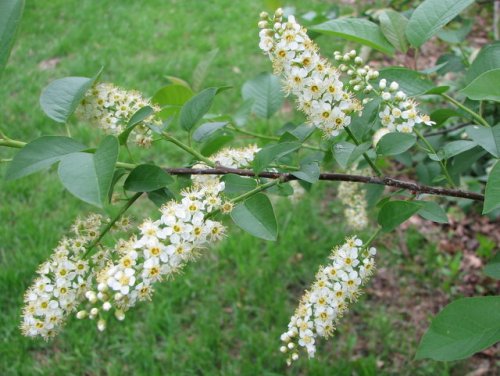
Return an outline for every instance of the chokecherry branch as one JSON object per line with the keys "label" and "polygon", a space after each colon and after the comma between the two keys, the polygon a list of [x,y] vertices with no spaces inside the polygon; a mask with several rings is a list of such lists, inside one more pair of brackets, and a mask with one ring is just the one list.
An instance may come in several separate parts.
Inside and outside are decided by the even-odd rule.
{"label": "chokecherry branch", "polygon": [[[474,192],[422,185],[409,181],[400,180],[390,177],[380,177],[335,173],[321,173],[318,180],[331,181],[343,181],[382,185],[409,190],[412,192],[443,196],[447,196],[470,199],[477,201],[484,201],[484,195]],[[180,168],[167,168],[164,170],[173,175],[221,175],[232,174],[251,177],[259,177],[275,179],[280,178],[282,182],[294,180],[298,180],[298,178],[287,172],[262,172],[256,175],[253,170],[221,167],[206,169]]]}

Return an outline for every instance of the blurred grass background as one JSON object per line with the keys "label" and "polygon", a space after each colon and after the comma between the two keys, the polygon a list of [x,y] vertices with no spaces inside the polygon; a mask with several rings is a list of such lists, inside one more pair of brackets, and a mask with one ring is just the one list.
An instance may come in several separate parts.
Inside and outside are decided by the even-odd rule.
{"label": "blurred grass background", "polygon": [[[342,322],[335,337],[319,346],[316,360],[300,360],[293,368],[287,369],[279,352],[279,336],[284,330],[302,292],[310,283],[319,264],[324,262],[332,246],[341,242],[345,236],[341,213],[330,188],[318,187],[292,210],[283,202],[276,206],[281,235],[276,243],[260,241],[234,228],[222,244],[188,267],[182,275],[158,288],[151,304],[142,304],[128,314],[124,323],[111,323],[102,335],[87,321],[81,322],[71,319],[64,331],[51,343],[23,338],[18,329],[24,291],[31,282],[38,264],[46,258],[77,215],[92,209],[78,201],[63,189],[52,171],[13,182],[0,181],[0,375],[125,375],[293,375],[449,374],[461,369],[461,364],[412,361],[418,339],[413,328],[401,324],[406,318],[364,296]],[[104,65],[102,80],[130,89],[137,89],[149,96],[166,83],[166,74],[189,79],[195,66],[211,49],[220,48],[204,86],[229,84],[235,88],[216,98],[215,111],[229,113],[241,104],[240,88],[243,82],[262,71],[271,71],[270,64],[258,48],[257,14],[264,9],[272,12],[274,4],[268,1],[123,0],[92,1],[52,0],[28,2],[14,49],[0,86],[1,127],[10,137],[27,141],[46,134],[64,134],[64,128],[44,116],[38,104],[38,97],[43,87],[54,79],[72,75],[91,76]],[[442,278],[438,273],[421,273],[425,264],[408,271],[407,286],[418,283],[438,289]],[[406,268],[398,252],[387,239],[385,248],[379,243],[382,262],[392,268]],[[422,242],[422,237],[415,230],[405,239],[410,249],[419,248],[430,262],[435,259],[436,247]],[[334,2],[287,1],[299,13],[328,9]],[[93,137],[85,125],[73,122],[73,136],[87,141]],[[134,212],[139,218],[154,215],[154,208],[145,202]],[[165,146],[161,156],[175,165],[177,152]],[[0,158],[11,158],[14,150],[0,150]],[[4,174],[6,165],[0,164],[0,174]],[[269,126],[276,128],[281,125],[276,121]]]}

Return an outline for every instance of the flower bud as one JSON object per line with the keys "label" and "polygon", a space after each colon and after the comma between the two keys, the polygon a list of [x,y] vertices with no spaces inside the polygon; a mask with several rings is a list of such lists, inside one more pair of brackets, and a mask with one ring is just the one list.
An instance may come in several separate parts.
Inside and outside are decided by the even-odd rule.
{"label": "flower bud", "polygon": [[107,290],[108,288],[108,286],[104,283],[100,282],[102,283],[99,283],[97,287],[98,291],[103,292]]}
{"label": "flower bud", "polygon": [[394,81],[393,83],[392,81],[389,87],[390,92],[391,91],[395,91],[398,90],[399,86],[399,84],[398,83]]}
{"label": "flower bud", "polygon": [[343,56],[343,60],[346,61],[350,61],[350,55],[348,54],[344,54]]}
{"label": "flower bud", "polygon": [[363,61],[361,57],[357,56],[354,60],[355,64],[360,65],[364,62]]}
{"label": "flower bud", "polygon": [[82,319],[86,318],[88,314],[87,311],[83,310],[82,310],[78,312],[77,313],[76,315],[77,319]]}
{"label": "flower bud", "polygon": [[385,101],[389,101],[391,98],[391,94],[387,92],[383,92],[385,93],[382,93],[382,99]]}
{"label": "flower bud", "polygon": [[102,307],[104,311],[108,311],[110,310],[112,306],[110,302],[106,301],[102,306]]}
{"label": "flower bud", "polygon": [[264,20],[262,20],[258,22],[258,26],[260,29],[264,29],[268,27],[268,22]]}
{"label": "flower bud", "polygon": [[90,315],[95,316],[97,315],[99,311],[97,307],[96,309],[95,307],[90,310]]}
{"label": "flower bud", "polygon": [[125,319],[125,313],[121,310],[116,310],[115,312],[115,316],[117,320],[122,321]]}
{"label": "flower bud", "polygon": [[280,348],[280,352],[285,353],[287,352],[287,348],[285,346],[281,346]]}
{"label": "flower bud", "polygon": [[265,20],[269,18],[269,14],[266,12],[264,11],[259,14],[261,15],[259,15],[262,20]]}
{"label": "flower bud", "polygon": [[297,353],[293,353],[295,354],[292,354],[292,360],[295,361],[299,358],[298,354]]}
{"label": "flower bud", "polygon": [[398,101],[402,101],[406,99],[406,94],[404,92],[400,91],[398,91],[395,95],[395,99],[400,100]]}
{"label": "flower bud", "polygon": [[381,79],[379,83],[379,88],[383,90],[386,88],[387,83],[386,79]]}
{"label": "flower bud", "polygon": [[352,58],[356,57],[357,54],[355,50],[351,50],[349,53],[349,56]]}
{"label": "flower bud", "polygon": [[119,293],[116,293],[114,296],[115,301],[118,301],[122,299],[123,298],[123,294]]}
{"label": "flower bud", "polygon": [[276,8],[275,14],[274,12],[275,17],[282,17],[283,15],[283,10],[282,8],[278,8],[277,10]]}
{"label": "flower bud", "polygon": [[102,319],[100,319],[97,324],[97,326],[98,330],[102,332],[103,331],[106,329],[106,321]]}
{"label": "flower bud", "polygon": [[287,346],[290,350],[294,348],[295,346],[293,342],[289,342]]}

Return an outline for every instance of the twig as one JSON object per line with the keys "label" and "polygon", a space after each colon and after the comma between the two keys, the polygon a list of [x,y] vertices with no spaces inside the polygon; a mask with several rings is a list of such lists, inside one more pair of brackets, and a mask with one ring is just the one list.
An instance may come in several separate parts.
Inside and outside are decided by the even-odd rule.
{"label": "twig", "polygon": [[[375,177],[337,173],[321,173],[318,180],[333,181],[343,181],[382,185],[405,189],[417,193],[422,193],[443,196],[447,196],[463,198],[479,201],[484,201],[484,195],[474,192],[421,185],[413,182],[401,180],[389,177]],[[259,177],[275,179],[279,178],[284,182],[292,180],[297,180],[299,179],[290,173],[270,172],[264,172],[256,174],[251,170],[222,167],[215,167],[217,168],[203,169],[179,168],[167,168],[164,170],[173,175],[219,175],[234,174],[242,176],[255,177]]]}
{"label": "twig", "polygon": [[468,122],[464,123],[462,123],[450,128],[446,128],[442,130],[428,133],[424,134],[425,137],[434,136],[448,133],[465,127],[469,125],[472,125]]}

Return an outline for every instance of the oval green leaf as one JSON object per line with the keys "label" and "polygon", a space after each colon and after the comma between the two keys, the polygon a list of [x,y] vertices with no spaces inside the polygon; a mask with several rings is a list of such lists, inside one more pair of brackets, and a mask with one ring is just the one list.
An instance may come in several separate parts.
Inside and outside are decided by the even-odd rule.
{"label": "oval green leaf", "polygon": [[155,165],[144,164],[138,166],[133,170],[131,172],[124,183],[124,189],[135,192],[149,192],[158,190],[174,182],[174,179],[165,171],[161,168]]}
{"label": "oval green leaf", "polygon": [[390,43],[398,50],[405,53],[408,49],[408,43],[405,34],[405,30],[408,23],[408,19],[402,14],[391,9],[388,9],[381,13],[379,18],[381,31]]}
{"label": "oval green leaf", "polygon": [[463,89],[460,92],[470,99],[475,100],[490,100],[500,102],[500,68],[496,69],[490,70],[483,73],[477,77],[468,85]]}
{"label": "oval green leaf", "polygon": [[281,108],[284,100],[284,96],[281,88],[281,84],[279,78],[269,73],[261,73],[252,79],[245,82],[242,88],[242,95],[244,100],[247,101],[253,100],[251,109],[254,114],[259,117],[268,119],[277,111]]}
{"label": "oval green leaf", "polygon": [[257,237],[262,239],[274,241],[277,239],[278,229],[276,220],[272,205],[268,197],[262,193],[258,193],[245,201],[237,205],[231,212],[231,217],[237,226]]}
{"label": "oval green leaf", "polygon": [[0,2],[0,76],[9,57],[14,42],[17,29],[21,19],[24,7],[24,0],[5,0]]}
{"label": "oval green leaf", "polygon": [[378,222],[382,227],[383,232],[389,232],[391,231],[404,222],[421,209],[422,204],[418,202],[406,201],[389,201],[384,204],[381,208],[378,217]]}
{"label": "oval green leaf", "polygon": [[59,136],[43,136],[29,143],[14,156],[13,160],[9,165],[6,175],[6,180],[14,180],[31,174],[49,167],[60,160],[66,155],[87,149],[86,146],[71,138]]}
{"label": "oval green leaf", "polygon": [[365,19],[357,18],[342,18],[328,21],[310,28],[313,31],[328,35],[332,35],[363,44],[390,55],[394,54],[394,48],[384,36],[378,25]]}
{"label": "oval green leaf", "polygon": [[94,154],[85,153],[79,152],[66,155],[61,160],[58,171],[59,176],[62,183],[68,191],[81,200],[88,203],[102,208],[107,201],[108,195],[113,179],[116,161],[118,156],[119,146],[118,140],[112,136],[107,136],[99,146]]}
{"label": "oval green leaf", "polygon": [[198,94],[187,101],[181,109],[179,121],[182,128],[188,131],[190,131],[196,124],[209,110],[218,91],[218,88],[211,87],[213,88],[208,88],[202,91]]}
{"label": "oval green leaf", "polygon": [[478,352],[487,348],[500,340],[500,296],[484,296],[459,299],[446,306],[433,320],[429,328],[423,337],[417,350],[416,359],[428,358],[441,361],[452,361],[466,358]]}
{"label": "oval green leaf", "polygon": [[434,222],[441,223],[448,223],[448,218],[445,211],[436,203],[432,201],[419,201],[422,205],[421,209],[417,213],[423,218]]}
{"label": "oval green leaf", "polygon": [[411,45],[418,48],[434,35],[445,25],[470,5],[474,3],[474,0],[425,0],[413,12],[406,29],[406,35]]}
{"label": "oval green leaf", "polygon": [[406,133],[395,132],[391,132],[383,136],[380,140],[377,145],[377,153],[379,154],[388,156],[400,154],[410,149],[416,142],[416,137],[414,134]]}
{"label": "oval green leaf", "polygon": [[283,142],[283,143],[267,145],[258,152],[255,156],[253,164],[253,170],[257,173],[261,172],[273,162],[291,153],[300,148],[301,144],[300,142]]}
{"label": "oval green leaf", "polygon": [[485,199],[483,207],[483,214],[486,214],[500,207],[500,160],[497,161],[490,172],[488,178],[485,191]]}

